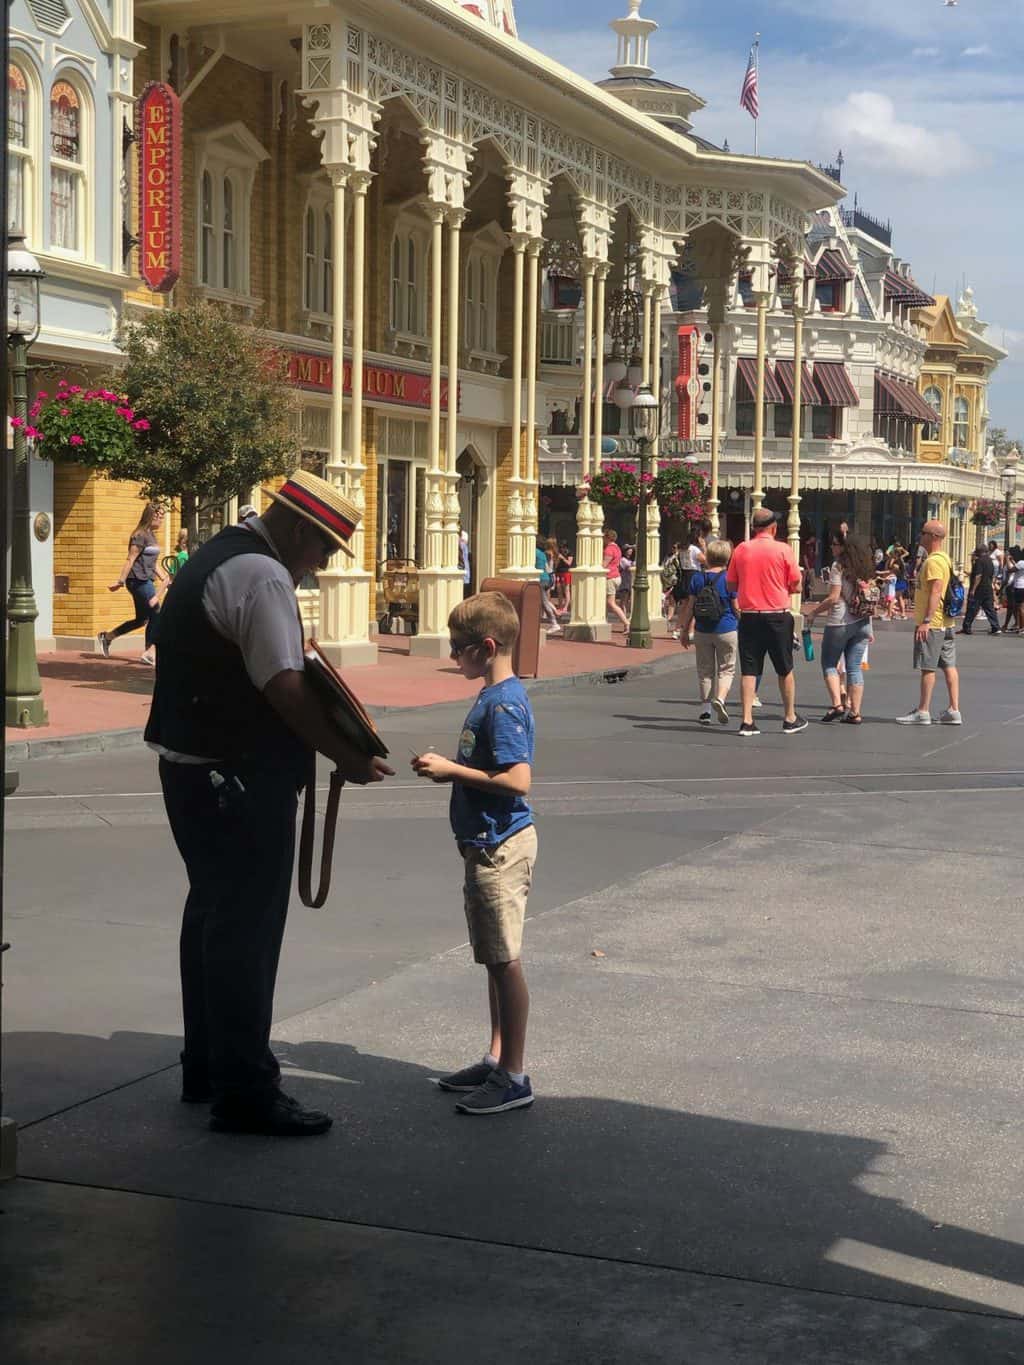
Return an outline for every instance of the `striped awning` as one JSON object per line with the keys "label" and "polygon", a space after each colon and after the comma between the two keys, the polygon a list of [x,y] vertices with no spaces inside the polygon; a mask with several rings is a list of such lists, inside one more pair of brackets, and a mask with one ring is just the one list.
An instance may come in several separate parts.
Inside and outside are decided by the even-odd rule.
{"label": "striped awning", "polygon": [[[756,394],[756,359],[751,357],[740,357],[737,362],[737,371],[738,383],[745,387],[749,396],[746,401],[754,401]],[[766,362],[765,369],[765,402],[785,404],[790,401],[784,394],[775,377],[770,366]]]}
{"label": "striped awning", "polygon": [[814,381],[823,405],[837,407],[852,407],[859,406],[860,399],[851,381],[845,366],[840,362],[816,361],[814,365]]}
{"label": "striped awning", "polygon": [[911,279],[891,270],[886,270],[884,278],[884,290],[886,301],[909,307],[930,307],[935,305],[935,299],[926,293]]}
{"label": "striped awning", "polygon": [[876,371],[876,411],[907,418],[911,421],[930,424],[935,422],[937,414],[912,385],[893,376]]}
{"label": "striped awning", "polygon": [[839,251],[834,249],[827,249],[823,254],[817,265],[815,273],[817,280],[824,282],[841,281],[846,281],[854,279],[854,273]]}
{"label": "striped awning", "polygon": [[[782,401],[791,405],[794,397],[794,360],[776,360],[774,365],[776,378],[785,396]],[[818,401],[818,392],[813,380],[808,364],[804,360],[802,367],[801,406],[814,406]]]}

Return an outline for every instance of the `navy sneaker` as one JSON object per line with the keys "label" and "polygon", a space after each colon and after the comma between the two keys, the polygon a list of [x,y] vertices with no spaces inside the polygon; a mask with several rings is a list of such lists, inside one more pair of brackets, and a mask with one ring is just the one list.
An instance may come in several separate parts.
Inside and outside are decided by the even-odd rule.
{"label": "navy sneaker", "polygon": [[531,1105],[535,1100],[529,1076],[525,1076],[522,1084],[515,1083],[504,1068],[496,1067],[489,1075],[467,1098],[456,1103],[456,1111],[473,1115],[488,1115]]}
{"label": "navy sneaker", "polygon": [[784,734],[788,735],[800,732],[808,727],[808,723],[803,717],[796,715],[792,721],[784,721],[782,729]]}
{"label": "navy sneaker", "polygon": [[436,1085],[442,1090],[453,1092],[472,1092],[485,1083],[493,1070],[492,1066],[488,1063],[482,1061],[437,1079]]}
{"label": "navy sneaker", "polygon": [[745,738],[760,735],[761,731],[755,723],[742,722],[738,731],[739,736]]}

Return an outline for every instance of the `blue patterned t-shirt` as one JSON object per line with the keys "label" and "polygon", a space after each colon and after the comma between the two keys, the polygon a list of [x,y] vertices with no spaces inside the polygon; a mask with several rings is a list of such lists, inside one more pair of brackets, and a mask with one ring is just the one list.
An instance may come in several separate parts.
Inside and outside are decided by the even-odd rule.
{"label": "blue patterned t-shirt", "polygon": [[[533,761],[534,743],[534,718],[527,694],[518,678],[513,677],[482,690],[466,718],[454,760],[464,766],[490,772]],[[520,796],[489,794],[456,781],[451,785],[450,816],[452,831],[460,845],[494,847],[533,823],[532,811],[526,799]]]}

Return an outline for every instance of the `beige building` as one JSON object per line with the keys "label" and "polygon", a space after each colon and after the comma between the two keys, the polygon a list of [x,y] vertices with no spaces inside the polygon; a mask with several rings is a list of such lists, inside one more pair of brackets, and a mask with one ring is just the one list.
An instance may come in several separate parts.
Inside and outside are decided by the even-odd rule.
{"label": "beige building", "polygon": [[[644,85],[652,23],[640,17],[638,0],[618,22],[620,80],[602,90],[519,40],[511,2],[463,5],[450,0],[356,0],[299,22],[287,8],[214,0],[138,0],[136,82],[168,80],[182,98],[184,231],[181,281],[168,302],[200,296],[263,321],[291,357],[293,376],[304,394],[300,438],[304,461],[338,483],[365,512],[354,565],[332,564],[305,605],[326,645],[341,662],[372,662],[389,566],[413,564],[418,590],[417,652],[447,652],[446,614],[463,592],[457,547],[460,527],[470,534],[473,576],[532,577],[539,516],[537,438],[545,433],[550,408],[547,377],[540,364],[544,294],[553,261],[570,261],[582,339],[577,391],[581,444],[579,481],[601,461],[607,365],[616,365],[623,305],[632,319],[630,378],[670,388],[659,342],[673,271],[685,252],[713,300],[724,302],[742,267],[766,335],[753,370],[767,375],[767,324],[780,252],[797,254],[811,215],[842,195],[834,180],[806,164],[730,155],[693,136],[688,119],[701,100],[675,88],[651,94]],[[574,507],[577,566],[572,633],[586,639],[606,636],[601,554],[602,509],[581,496]],[[751,441],[752,499],[758,501],[763,432]],[[128,307],[165,306],[168,300],[139,288]]]}

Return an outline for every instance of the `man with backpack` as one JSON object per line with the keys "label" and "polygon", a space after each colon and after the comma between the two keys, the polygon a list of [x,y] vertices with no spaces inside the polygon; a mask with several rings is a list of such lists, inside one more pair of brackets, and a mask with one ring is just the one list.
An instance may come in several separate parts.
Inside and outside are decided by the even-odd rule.
{"label": "man with backpack", "polygon": [[905,725],[930,725],[932,721],[930,707],[937,672],[940,668],[944,674],[950,705],[939,717],[939,724],[962,725],[962,717],[959,707],[959,674],[956,666],[955,619],[963,613],[965,590],[943,548],[946,531],[942,523],[933,520],[925,523],[920,534],[925,556],[919,569],[915,603],[914,668],[920,671],[920,693],[918,706],[905,715],[897,717],[897,723]]}
{"label": "man with backpack", "polygon": [[734,681],[738,635],[738,620],[735,603],[736,593],[727,587],[726,573],[732,554],[730,541],[713,539],[706,544],[706,568],[693,574],[690,586],[690,596],[683,602],[680,620],[682,648],[690,649],[689,626],[692,618],[696,627],[692,643],[696,653],[696,664],[701,705],[698,722],[711,726],[713,709],[719,723],[725,725],[730,721],[725,703]]}

